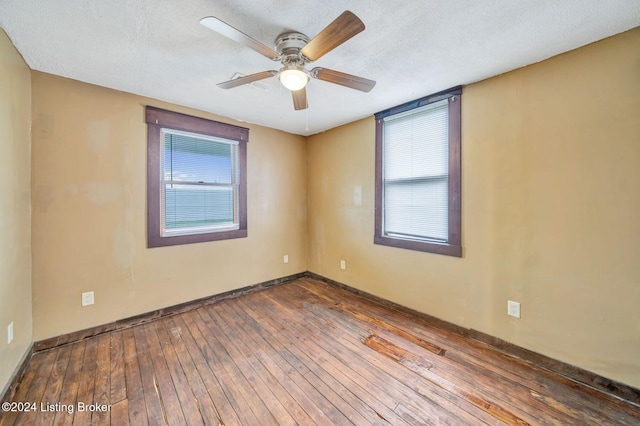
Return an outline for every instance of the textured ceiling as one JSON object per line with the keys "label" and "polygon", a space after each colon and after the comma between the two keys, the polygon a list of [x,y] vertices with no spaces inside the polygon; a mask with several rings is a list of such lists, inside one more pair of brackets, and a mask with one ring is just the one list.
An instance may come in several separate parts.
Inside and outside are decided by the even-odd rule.
{"label": "textured ceiling", "polygon": [[[0,23],[32,69],[166,101],[297,134],[310,135],[362,118],[389,107],[454,86],[467,84],[548,58],[640,25],[640,0],[390,0],[375,2],[360,0],[293,1],[277,0],[190,1],[160,0],[0,0]],[[313,37],[345,10],[351,10],[367,25],[364,31],[312,64],[376,80],[378,85],[370,92],[364,93],[313,79],[307,87],[309,110],[294,111],[290,94],[275,78],[228,90],[219,89],[215,84],[229,79],[236,73],[249,74],[278,68],[278,64],[200,25],[200,18],[214,15],[269,46],[285,30],[295,30]]]}

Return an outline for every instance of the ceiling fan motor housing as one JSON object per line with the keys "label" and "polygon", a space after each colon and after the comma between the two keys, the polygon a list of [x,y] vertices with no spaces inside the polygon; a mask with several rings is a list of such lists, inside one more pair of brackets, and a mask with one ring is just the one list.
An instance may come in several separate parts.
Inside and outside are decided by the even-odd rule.
{"label": "ceiling fan motor housing", "polygon": [[286,32],[281,34],[276,38],[275,45],[275,49],[281,56],[281,60],[284,65],[295,64],[302,66],[308,61],[300,54],[300,50],[308,44],[310,40],[308,36],[298,32]]}

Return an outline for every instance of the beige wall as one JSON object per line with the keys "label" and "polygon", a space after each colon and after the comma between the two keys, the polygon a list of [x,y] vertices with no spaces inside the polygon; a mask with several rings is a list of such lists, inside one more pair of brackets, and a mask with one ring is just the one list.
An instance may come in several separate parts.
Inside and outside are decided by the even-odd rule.
{"label": "beige wall", "polygon": [[[306,139],[263,127],[249,125],[248,164],[248,238],[151,249],[146,249],[146,126],[144,122],[144,108],[147,104],[240,125],[231,120],[108,89],[37,72],[33,72],[33,300],[34,341],[252,284],[306,271]],[[81,308],[81,292],[95,291],[95,305]],[[289,264],[283,264],[283,254],[289,254]]]}
{"label": "beige wall", "polygon": [[[374,171],[374,119],[366,119],[308,138],[309,270],[463,326],[475,329],[640,388],[640,28],[548,60],[465,87],[462,96],[463,218],[463,259],[373,245]],[[508,298],[522,303],[522,319],[514,319],[505,315]],[[354,185],[363,187],[363,205],[354,205]],[[340,271],[339,259],[347,260],[347,271]]]}
{"label": "beige wall", "polygon": [[[0,28],[0,394],[31,344],[32,336],[31,281],[30,160],[31,72],[3,30]],[[14,325],[14,339],[11,344],[7,343],[7,327],[12,321]]]}

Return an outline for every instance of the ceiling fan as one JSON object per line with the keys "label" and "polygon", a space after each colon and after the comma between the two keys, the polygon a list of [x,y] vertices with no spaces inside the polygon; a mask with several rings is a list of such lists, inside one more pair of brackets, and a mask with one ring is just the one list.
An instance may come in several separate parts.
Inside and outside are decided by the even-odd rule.
{"label": "ceiling fan", "polygon": [[206,27],[234,41],[244,45],[272,60],[281,62],[282,66],[279,70],[269,70],[233,79],[217,84],[220,88],[229,89],[260,80],[277,76],[284,87],[291,91],[295,110],[302,110],[308,108],[307,96],[305,87],[311,78],[329,82],[365,92],[369,92],[375,85],[375,81],[333,70],[320,67],[316,67],[310,70],[305,69],[305,64],[315,61],[365,29],[363,22],[354,14],[349,11],[345,11],[312,39],[300,32],[285,32],[276,37],[274,50],[219,19],[215,17],[204,17],[199,22]]}

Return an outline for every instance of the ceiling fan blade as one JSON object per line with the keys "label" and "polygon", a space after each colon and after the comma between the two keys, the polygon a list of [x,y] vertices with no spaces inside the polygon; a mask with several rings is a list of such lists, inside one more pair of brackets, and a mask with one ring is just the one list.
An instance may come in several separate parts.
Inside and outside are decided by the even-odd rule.
{"label": "ceiling fan blade", "polygon": [[302,55],[311,61],[315,61],[327,53],[365,29],[363,22],[354,14],[350,11],[346,11],[326,27],[301,50]]}
{"label": "ceiling fan blade", "polygon": [[306,93],[306,88],[303,88],[297,91],[291,91],[295,110],[303,110],[308,108],[307,98]]}
{"label": "ceiling fan blade", "polygon": [[313,68],[310,73],[312,77],[320,80],[329,82],[347,87],[364,92],[369,92],[376,85],[375,81],[360,77],[337,71],[320,67]]}
{"label": "ceiling fan blade", "polygon": [[241,77],[223,82],[217,84],[217,86],[223,89],[230,89],[241,85],[248,84],[253,82],[271,77],[277,75],[277,71],[265,71],[253,74]]}
{"label": "ceiling fan blade", "polygon": [[204,26],[236,42],[244,45],[250,48],[268,58],[275,61],[280,59],[280,55],[272,49],[221,20],[215,17],[205,17],[200,20],[200,23]]}

